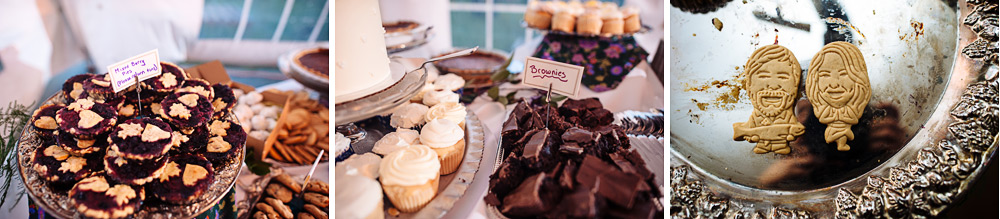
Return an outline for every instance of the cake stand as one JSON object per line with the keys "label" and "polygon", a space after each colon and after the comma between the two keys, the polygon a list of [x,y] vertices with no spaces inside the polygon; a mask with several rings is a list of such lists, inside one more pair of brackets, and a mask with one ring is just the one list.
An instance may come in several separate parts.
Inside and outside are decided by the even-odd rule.
{"label": "cake stand", "polygon": [[422,25],[408,31],[398,32],[385,34],[387,53],[392,54],[407,51],[421,46],[427,43],[434,37],[433,26]]}
{"label": "cake stand", "polygon": [[335,115],[336,125],[340,126],[359,121],[378,115],[386,115],[399,106],[406,103],[422,89],[427,80],[427,70],[425,66],[432,62],[471,54],[479,48],[475,47],[425,61],[419,68],[407,72],[399,58],[391,58],[390,65],[391,76],[397,82],[382,90],[360,98],[339,103],[335,105]]}
{"label": "cake stand", "polygon": [[324,77],[310,72],[298,64],[293,60],[296,56],[296,55],[309,50],[313,50],[316,48],[310,48],[308,49],[296,50],[285,54],[278,58],[277,66],[284,75],[295,80],[304,86],[318,92],[321,100],[329,100],[329,85],[330,81],[328,77]]}

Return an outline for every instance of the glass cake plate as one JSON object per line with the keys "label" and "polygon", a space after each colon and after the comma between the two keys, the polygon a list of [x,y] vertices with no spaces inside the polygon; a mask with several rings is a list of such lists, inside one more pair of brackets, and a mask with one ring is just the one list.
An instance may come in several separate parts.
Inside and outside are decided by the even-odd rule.
{"label": "glass cake plate", "polygon": [[[778,3],[761,1],[731,2],[712,12],[690,13],[671,6],[670,118],[672,217],[758,217],[935,217],[962,198],[969,187],[981,174],[983,165],[994,158],[997,144],[996,13],[994,4],[991,21],[969,23],[968,17],[978,6],[963,0],[957,2],[927,0],[857,1],[821,0]],[[824,124],[818,122],[802,94],[793,109],[807,131],[790,144],[791,154],[754,154],[753,143],[733,140],[733,123],[746,122],[754,108],[739,76],[752,52],[762,46],[776,44],[792,50],[802,68],[807,68],[812,58],[824,45],[834,41],[848,41],[857,46],[865,56],[871,87],[871,99],[858,124],[854,125],[850,151],[841,152],[824,141]],[[970,46],[991,36],[992,42],[978,44],[989,49]],[[995,59],[989,62],[972,56],[991,56]],[[798,92],[804,93],[805,71]],[[722,22],[721,29],[711,23],[714,18]]]}
{"label": "glass cake plate", "polygon": [[[215,180],[202,195],[190,203],[179,205],[165,203],[158,201],[153,201],[152,195],[148,194],[140,209],[135,212],[132,216],[136,218],[191,218],[205,212],[214,206],[234,187],[237,177],[240,173],[245,154],[245,147],[239,147],[237,152],[238,156],[231,160],[215,168]],[[42,143],[36,130],[31,127],[31,122],[27,122],[17,143],[17,155],[18,168],[27,193],[36,203],[40,207],[53,216],[60,218],[83,218],[75,209],[68,196],[68,191],[64,192],[55,191],[49,185],[48,181],[44,180],[31,166],[31,155]],[[41,105],[64,102],[62,91],[57,93],[45,101]],[[235,121],[235,117],[230,117]]]}
{"label": "glass cake plate", "polygon": [[388,114],[397,107],[407,102],[423,88],[427,79],[427,68],[407,71],[399,58],[391,58],[390,69],[392,73],[391,77],[397,81],[383,90],[358,99],[346,101],[335,105],[335,125],[342,125],[366,119],[378,115],[384,115]]}

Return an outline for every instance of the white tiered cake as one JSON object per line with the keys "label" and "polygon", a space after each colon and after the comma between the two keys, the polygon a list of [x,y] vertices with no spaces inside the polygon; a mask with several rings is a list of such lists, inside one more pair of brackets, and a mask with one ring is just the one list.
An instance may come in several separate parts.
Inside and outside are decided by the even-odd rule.
{"label": "white tiered cake", "polygon": [[366,0],[338,0],[335,9],[335,71],[335,103],[339,103],[360,98],[385,89],[393,83],[389,66],[390,62],[387,54],[383,29],[378,1]]}

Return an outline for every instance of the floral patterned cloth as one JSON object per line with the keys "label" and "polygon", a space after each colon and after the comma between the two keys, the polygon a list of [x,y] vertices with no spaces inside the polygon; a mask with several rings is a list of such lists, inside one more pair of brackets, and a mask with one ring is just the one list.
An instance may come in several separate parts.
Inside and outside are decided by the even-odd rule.
{"label": "floral patterned cloth", "polygon": [[614,37],[585,37],[557,34],[547,34],[532,56],[538,58],[551,60],[585,67],[582,85],[596,92],[601,92],[615,89],[632,69],[648,56],[648,52],[639,46],[632,36]]}
{"label": "floral patterned cloth", "polygon": [[[235,207],[236,203],[235,198],[235,190],[230,190],[227,195],[220,200],[217,204],[202,214],[193,218],[198,219],[231,219],[236,218],[237,214]],[[34,219],[56,219],[51,215],[47,214],[44,209],[38,207],[33,200],[29,196],[28,200],[29,214],[29,218]],[[147,193],[147,201],[150,198]]]}

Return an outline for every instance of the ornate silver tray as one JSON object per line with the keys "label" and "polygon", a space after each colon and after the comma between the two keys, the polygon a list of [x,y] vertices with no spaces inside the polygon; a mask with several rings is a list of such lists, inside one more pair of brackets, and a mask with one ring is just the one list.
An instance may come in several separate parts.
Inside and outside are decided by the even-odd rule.
{"label": "ornate silver tray", "polygon": [[[703,217],[770,218],[938,217],[952,204],[962,199],[970,186],[981,174],[983,164],[994,160],[997,143],[998,116],[996,51],[997,17],[995,1],[991,10],[983,10],[985,1],[879,1],[847,1],[825,0],[781,4],[761,1],[731,2],[709,13],[695,14],[671,6],[671,91],[670,116],[671,166],[670,177],[672,217],[683,218]],[[740,88],[743,79],[737,77],[751,52],[760,46],[778,44],[791,49],[803,67],[807,67],[811,57],[825,44],[832,41],[848,41],[856,45],[865,56],[872,87],[872,98],[856,129],[851,151],[840,152],[823,141],[823,124],[816,123],[810,108],[797,106],[796,111],[807,130],[792,146],[792,154],[753,154],[753,143],[732,141],[732,123],[746,121],[752,110],[746,91]],[[717,18],[725,24],[720,31],[710,21]],[[819,133],[807,131],[819,125]]]}
{"label": "ornate silver tray", "polygon": [[[485,128],[473,111],[467,109],[465,137],[466,145],[465,154],[459,168],[453,173],[441,176],[436,196],[424,207],[419,211],[411,213],[403,213],[397,216],[392,216],[386,211],[385,218],[439,218],[445,215],[464,194],[471,185],[482,160],[485,143]],[[364,122],[357,125],[366,130],[365,140],[351,145],[356,155],[371,152],[374,143],[388,133],[396,130],[386,123],[376,122],[368,123]],[[386,210],[392,207],[391,201],[384,199],[384,206]]]}
{"label": "ornate silver tray", "polygon": [[[150,202],[151,196],[147,195],[146,200],[141,207],[132,217],[139,218],[191,218],[203,213],[219,202],[233,187],[240,172],[245,155],[245,147],[240,147],[236,158],[215,168],[215,180],[203,194],[191,203],[180,205],[176,205],[159,202]],[[82,215],[77,212],[68,197],[68,192],[59,192],[52,189],[47,181],[40,177],[31,166],[30,155],[43,143],[29,121],[24,127],[22,134],[17,143],[17,155],[18,168],[27,193],[35,202],[41,208],[51,215],[60,218],[82,218]],[[40,105],[65,102],[61,91],[48,99]]]}

